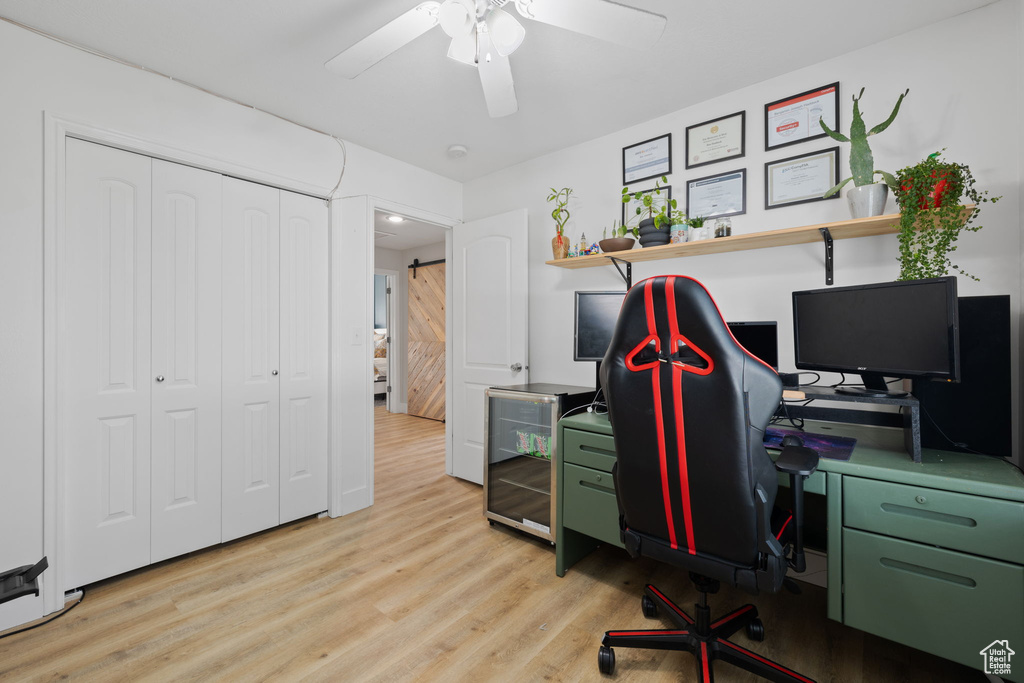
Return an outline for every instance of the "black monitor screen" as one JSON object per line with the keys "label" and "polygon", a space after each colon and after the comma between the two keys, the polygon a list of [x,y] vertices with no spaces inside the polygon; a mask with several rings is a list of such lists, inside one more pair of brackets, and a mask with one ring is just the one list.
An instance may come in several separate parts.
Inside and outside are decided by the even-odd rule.
{"label": "black monitor screen", "polygon": [[926,280],[884,283],[796,292],[792,294],[796,367],[800,369],[859,373],[865,376],[958,378],[958,330],[956,277],[946,277]]}
{"label": "black monitor screen", "polygon": [[728,326],[734,337],[748,352],[776,370],[778,369],[778,346],[777,321],[764,321],[762,322],[727,322]]}
{"label": "black monitor screen", "polygon": [[607,351],[623,300],[626,292],[589,292],[577,291],[575,303],[574,352],[574,361],[601,361]]}

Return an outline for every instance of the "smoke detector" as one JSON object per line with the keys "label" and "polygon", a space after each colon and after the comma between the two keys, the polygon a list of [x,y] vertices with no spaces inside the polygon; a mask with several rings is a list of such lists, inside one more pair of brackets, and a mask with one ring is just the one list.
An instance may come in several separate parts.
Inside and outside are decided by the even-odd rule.
{"label": "smoke detector", "polygon": [[452,159],[460,159],[465,157],[468,153],[468,149],[465,145],[457,144],[452,144],[447,150],[448,157]]}

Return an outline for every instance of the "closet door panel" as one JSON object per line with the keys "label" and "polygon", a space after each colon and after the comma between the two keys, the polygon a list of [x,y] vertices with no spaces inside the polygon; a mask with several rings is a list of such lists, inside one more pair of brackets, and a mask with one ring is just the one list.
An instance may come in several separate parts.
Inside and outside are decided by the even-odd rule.
{"label": "closet door panel", "polygon": [[328,364],[328,210],[322,200],[281,191],[281,333],[281,449],[280,470],[281,492],[280,506],[282,523],[326,510],[328,506],[327,448],[328,422],[327,396]]}
{"label": "closet door panel", "polygon": [[65,462],[65,589],[70,589],[150,563],[150,402],[153,383],[150,360],[150,232],[151,162],[150,158],[68,138],[66,152],[65,236],[59,280],[61,306],[58,342],[58,367],[62,427],[58,445]]}
{"label": "closet door panel", "polygon": [[221,264],[222,179],[219,174],[154,159],[153,164],[153,253],[152,374],[159,380],[153,385],[152,458],[152,562],[156,562],[220,542],[221,536]]}
{"label": "closet door panel", "polygon": [[224,178],[223,258],[222,449],[222,540],[226,541],[277,525],[279,521],[279,234],[279,190],[230,178]]}

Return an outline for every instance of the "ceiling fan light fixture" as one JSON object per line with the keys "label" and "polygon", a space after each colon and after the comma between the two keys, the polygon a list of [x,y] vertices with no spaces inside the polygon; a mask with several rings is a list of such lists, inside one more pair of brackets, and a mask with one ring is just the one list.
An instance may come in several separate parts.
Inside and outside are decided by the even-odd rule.
{"label": "ceiling fan light fixture", "polygon": [[484,21],[496,50],[501,56],[507,56],[513,53],[523,42],[526,32],[524,27],[511,15],[500,9],[494,8],[489,12]]}
{"label": "ceiling fan light fixture", "polygon": [[469,34],[476,21],[476,8],[472,0],[445,0],[440,6],[438,14],[438,21],[445,33],[452,38],[456,38]]}

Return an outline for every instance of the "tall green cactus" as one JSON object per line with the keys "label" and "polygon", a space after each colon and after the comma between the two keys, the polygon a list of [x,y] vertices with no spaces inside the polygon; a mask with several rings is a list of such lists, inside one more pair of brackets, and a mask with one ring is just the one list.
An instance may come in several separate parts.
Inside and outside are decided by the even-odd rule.
{"label": "tall green cactus", "polygon": [[863,87],[859,94],[853,97],[853,116],[849,137],[830,129],[823,120],[819,121],[821,127],[827,135],[838,141],[851,143],[850,164],[852,176],[845,179],[828,191],[823,197],[827,198],[837,194],[851,179],[857,187],[874,183],[874,175],[880,175],[889,187],[895,192],[896,182],[891,173],[874,169],[874,160],[867,138],[883,131],[895,120],[904,97],[909,93],[909,89],[900,95],[889,117],[883,122],[868,131],[861,115],[859,101],[865,92]]}

